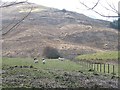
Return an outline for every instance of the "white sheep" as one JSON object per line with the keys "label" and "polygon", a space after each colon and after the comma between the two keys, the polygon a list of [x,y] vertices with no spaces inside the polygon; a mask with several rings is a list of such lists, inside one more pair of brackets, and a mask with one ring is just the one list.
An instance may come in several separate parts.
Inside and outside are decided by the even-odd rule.
{"label": "white sheep", "polygon": [[63,61],[65,59],[60,57],[59,56],[58,60]]}
{"label": "white sheep", "polygon": [[46,62],[44,58],[42,58],[42,63],[45,64],[45,62]]}
{"label": "white sheep", "polygon": [[36,58],[34,58],[34,63],[38,63],[38,59]]}

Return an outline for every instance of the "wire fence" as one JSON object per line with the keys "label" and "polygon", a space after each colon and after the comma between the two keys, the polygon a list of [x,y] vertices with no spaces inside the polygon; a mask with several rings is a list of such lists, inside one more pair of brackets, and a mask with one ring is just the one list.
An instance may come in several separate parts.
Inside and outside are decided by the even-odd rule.
{"label": "wire fence", "polygon": [[118,74],[118,65],[116,64],[102,63],[91,62],[83,61],[78,62],[82,65],[83,65],[87,68],[86,69],[91,71],[92,70],[98,72],[111,74],[115,75]]}

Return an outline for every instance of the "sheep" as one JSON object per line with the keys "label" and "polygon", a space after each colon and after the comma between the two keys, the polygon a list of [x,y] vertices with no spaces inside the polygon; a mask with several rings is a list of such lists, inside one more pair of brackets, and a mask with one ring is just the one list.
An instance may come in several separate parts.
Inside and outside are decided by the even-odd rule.
{"label": "sheep", "polygon": [[38,63],[38,59],[36,58],[34,58],[34,63]]}
{"label": "sheep", "polygon": [[44,58],[42,58],[42,63],[45,64],[45,62],[46,62]]}
{"label": "sheep", "polygon": [[59,56],[58,60],[63,61],[65,59],[60,57]]}

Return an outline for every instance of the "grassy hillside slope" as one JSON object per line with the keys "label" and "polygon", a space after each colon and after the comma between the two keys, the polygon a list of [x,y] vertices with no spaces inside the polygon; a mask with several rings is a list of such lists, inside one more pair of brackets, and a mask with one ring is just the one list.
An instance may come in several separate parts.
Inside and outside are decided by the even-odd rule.
{"label": "grassy hillside slope", "polygon": [[[118,51],[110,51],[108,52],[103,52],[91,54],[81,55],[80,55],[75,58],[78,60],[84,59],[89,60],[95,59],[93,60],[118,60],[119,54],[118,56]],[[120,53],[120,52],[119,51],[119,53]]]}

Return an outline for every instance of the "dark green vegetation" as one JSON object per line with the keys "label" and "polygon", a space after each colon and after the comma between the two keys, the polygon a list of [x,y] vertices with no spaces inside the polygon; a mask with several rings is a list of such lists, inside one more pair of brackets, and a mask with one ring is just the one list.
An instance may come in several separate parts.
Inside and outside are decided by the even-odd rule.
{"label": "dark green vegetation", "polygon": [[112,28],[120,30],[120,17],[118,20],[114,20],[114,21],[110,23],[110,27],[112,27]]}
{"label": "dark green vegetation", "polygon": [[43,57],[51,59],[55,59],[61,57],[61,56],[57,49],[56,49],[52,47],[45,47],[43,51],[43,55],[42,53]]}
{"label": "dark green vegetation", "polygon": [[112,88],[110,87],[116,88],[117,86],[118,80],[117,82],[118,76],[110,74],[99,73],[95,71],[90,71],[87,67],[86,63],[78,63],[71,61],[68,60],[60,61],[56,59],[48,59],[46,60],[46,64],[42,64],[42,62],[40,58],[39,59],[39,63],[34,63],[32,58],[3,58],[3,63],[2,70],[3,68],[2,76],[3,84],[3,88],[13,88],[22,87],[29,88],[33,87],[40,88],[67,88],[86,87],[96,87],[94,86],[101,87],[107,87]]}

